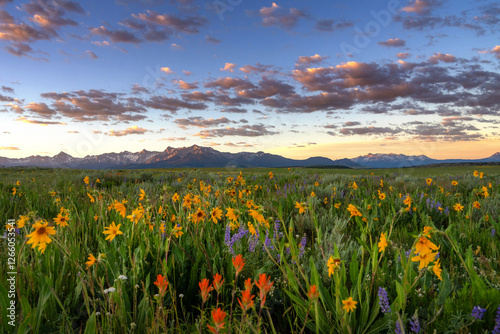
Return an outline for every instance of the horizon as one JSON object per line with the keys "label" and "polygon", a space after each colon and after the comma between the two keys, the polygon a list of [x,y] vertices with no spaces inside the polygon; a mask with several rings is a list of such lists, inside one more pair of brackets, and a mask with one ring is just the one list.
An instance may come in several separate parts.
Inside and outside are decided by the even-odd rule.
{"label": "horizon", "polygon": [[0,0],[0,62],[7,64],[0,75],[0,156],[14,159],[38,155],[52,157],[62,151],[76,158],[114,152],[164,151],[165,146],[179,147],[202,146],[228,153],[261,151],[293,159],[305,159],[318,156],[334,160],[376,154],[424,155],[433,159],[482,159],[497,153],[500,147],[500,5],[497,1],[393,0],[378,2],[363,0],[355,4],[342,0],[335,2],[268,1],[264,2],[180,0],[120,0],[105,2],[84,2],[53,0]]}
{"label": "horizon", "polygon": [[[143,151],[160,153],[166,151],[168,148],[177,149],[191,148],[195,146],[203,148],[209,148],[224,153],[257,153],[259,152],[268,153],[270,152],[262,151],[253,152],[249,151],[242,151],[234,152],[222,151],[212,147],[208,146],[201,146],[197,144],[194,144],[190,146],[185,146],[177,147],[169,146],[163,150],[157,151],[149,150],[144,148],[144,149],[137,151],[127,151],[129,150],[121,151],[105,152],[97,155],[106,154],[118,154],[127,152],[130,153],[139,153]],[[353,157],[346,157],[334,159],[329,158],[333,160],[348,159],[352,159],[366,156],[371,155],[395,155],[418,156],[425,156],[431,159],[438,160],[447,160],[435,158],[425,155],[412,155],[401,153],[385,153],[375,152],[377,153],[368,152],[368,153],[361,155]],[[57,153],[52,155],[35,155],[33,156],[48,157],[54,157],[62,153],[67,154],[74,158],[82,159],[88,156],[95,156],[95,155],[79,156],[74,156],[64,151],[61,151]],[[324,158],[328,158],[324,156],[317,156],[313,155],[303,158],[298,159],[282,155],[285,158],[299,160],[305,160],[309,158],[315,158],[319,157]],[[498,151],[486,156],[477,159],[490,157],[500,152]],[[475,159],[470,159],[458,157],[453,158],[447,158],[450,159],[473,160]],[[27,158],[30,156],[25,156],[23,158]],[[16,158],[8,158],[11,159],[18,159]],[[0,156],[5,158],[4,156]]]}

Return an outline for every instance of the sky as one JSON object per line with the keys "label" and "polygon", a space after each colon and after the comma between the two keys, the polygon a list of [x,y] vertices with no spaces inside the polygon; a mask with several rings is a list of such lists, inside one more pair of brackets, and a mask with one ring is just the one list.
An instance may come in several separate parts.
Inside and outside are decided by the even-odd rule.
{"label": "sky", "polygon": [[0,156],[18,158],[33,155],[55,155],[62,151],[76,157],[114,152],[163,151],[168,147],[209,146],[224,152],[261,151],[299,159],[321,155],[333,159],[351,158],[370,153],[400,153],[410,155],[426,155],[432,158],[485,158],[500,150],[500,2],[484,0],[334,0],[330,1],[160,0],[67,1],[63,0],[0,0]]}

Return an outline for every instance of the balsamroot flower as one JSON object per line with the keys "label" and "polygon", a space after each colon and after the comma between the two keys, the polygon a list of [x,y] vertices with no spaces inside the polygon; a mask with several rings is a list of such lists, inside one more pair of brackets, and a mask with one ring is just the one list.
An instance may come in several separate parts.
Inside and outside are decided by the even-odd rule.
{"label": "balsamroot flower", "polygon": [[357,308],[356,307],[357,301],[354,301],[351,296],[347,300],[343,300],[342,303],[344,304],[343,309],[345,309],[348,314],[351,311],[355,311],[353,310]]}

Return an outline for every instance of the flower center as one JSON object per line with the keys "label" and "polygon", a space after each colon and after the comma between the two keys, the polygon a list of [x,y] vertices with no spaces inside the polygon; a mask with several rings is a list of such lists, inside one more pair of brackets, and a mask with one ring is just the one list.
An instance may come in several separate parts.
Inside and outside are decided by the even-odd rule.
{"label": "flower center", "polygon": [[37,234],[39,235],[43,235],[46,234],[46,229],[45,227],[41,227],[37,230]]}

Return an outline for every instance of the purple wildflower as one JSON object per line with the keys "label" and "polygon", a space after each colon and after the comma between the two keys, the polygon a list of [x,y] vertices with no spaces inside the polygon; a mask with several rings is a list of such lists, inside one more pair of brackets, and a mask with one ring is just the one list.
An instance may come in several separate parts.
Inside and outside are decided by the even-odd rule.
{"label": "purple wildflower", "polygon": [[383,314],[389,313],[391,312],[391,308],[390,307],[386,289],[382,287],[379,287],[378,294],[379,300],[379,304]]}
{"label": "purple wildflower", "polygon": [[492,332],[492,334],[500,334],[500,306],[499,306],[496,313],[495,324],[495,326]]}
{"label": "purple wildflower", "polygon": [[307,242],[307,238],[306,235],[304,235],[299,245],[299,258],[302,258],[305,253],[305,247]]}
{"label": "purple wildflower", "polygon": [[496,231],[493,227],[491,231],[491,236],[494,237],[496,233]]}
{"label": "purple wildflower", "polygon": [[395,333],[398,334],[402,334],[401,325],[399,319],[397,322],[396,320],[396,324]]}
{"label": "purple wildflower", "polygon": [[411,327],[410,328],[413,332],[418,334],[419,333],[421,328],[420,327],[420,323],[417,314],[416,314],[411,318],[410,323]]}
{"label": "purple wildflower", "polygon": [[486,311],[486,309],[484,309],[479,306],[474,306],[473,310],[472,311],[471,316],[478,320],[481,320],[483,317]]}

